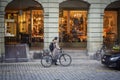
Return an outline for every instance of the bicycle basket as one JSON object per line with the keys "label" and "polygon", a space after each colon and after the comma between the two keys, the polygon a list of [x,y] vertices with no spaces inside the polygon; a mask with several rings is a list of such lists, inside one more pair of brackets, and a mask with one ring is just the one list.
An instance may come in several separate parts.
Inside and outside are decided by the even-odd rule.
{"label": "bicycle basket", "polygon": [[50,51],[48,49],[44,49],[46,50],[43,50],[43,55],[49,55]]}

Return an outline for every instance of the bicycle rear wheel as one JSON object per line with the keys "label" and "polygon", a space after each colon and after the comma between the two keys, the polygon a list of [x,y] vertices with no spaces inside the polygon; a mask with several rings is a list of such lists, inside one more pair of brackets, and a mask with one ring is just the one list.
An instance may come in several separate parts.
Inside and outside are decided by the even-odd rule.
{"label": "bicycle rear wheel", "polygon": [[100,61],[102,57],[101,52],[102,51],[98,50],[95,55],[96,59],[96,60]]}
{"label": "bicycle rear wheel", "polygon": [[69,66],[71,64],[72,60],[71,56],[67,54],[63,54],[59,57],[59,61],[62,66]]}
{"label": "bicycle rear wheel", "polygon": [[46,67],[50,67],[52,64],[52,56],[48,55],[44,55],[41,60],[41,62],[42,66]]}

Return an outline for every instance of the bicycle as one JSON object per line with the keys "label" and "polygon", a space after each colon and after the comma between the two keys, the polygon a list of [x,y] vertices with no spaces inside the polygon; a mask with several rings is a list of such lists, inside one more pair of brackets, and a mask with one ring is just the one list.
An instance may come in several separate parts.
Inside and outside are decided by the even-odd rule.
{"label": "bicycle", "polygon": [[[58,61],[59,59],[58,63],[59,61],[60,65],[65,66],[69,66],[71,64],[72,60],[71,56],[66,53],[63,53],[65,52],[61,49],[60,48],[58,55],[56,55],[57,59]],[[41,61],[42,66],[47,67],[51,67],[51,66],[53,62],[53,56],[49,53],[51,52],[47,50],[43,50],[43,53]]]}
{"label": "bicycle", "polygon": [[95,59],[99,61],[100,61],[102,57],[106,52],[107,49],[105,45],[103,44],[102,43],[102,47],[96,51],[95,55],[94,56]]}

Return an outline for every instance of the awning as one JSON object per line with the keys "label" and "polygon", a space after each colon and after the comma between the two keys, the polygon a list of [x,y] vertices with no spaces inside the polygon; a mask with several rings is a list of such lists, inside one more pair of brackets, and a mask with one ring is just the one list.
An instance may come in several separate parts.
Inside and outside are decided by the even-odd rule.
{"label": "awning", "polygon": [[21,10],[34,9],[43,9],[41,4],[34,0],[15,0],[11,1],[6,7],[5,10]]}
{"label": "awning", "polygon": [[81,0],[69,0],[65,1],[59,4],[61,5],[59,6],[61,9],[68,10],[88,10],[90,5],[89,3]]}
{"label": "awning", "polygon": [[111,3],[104,9],[107,10],[116,10],[120,9],[120,1],[116,1]]}

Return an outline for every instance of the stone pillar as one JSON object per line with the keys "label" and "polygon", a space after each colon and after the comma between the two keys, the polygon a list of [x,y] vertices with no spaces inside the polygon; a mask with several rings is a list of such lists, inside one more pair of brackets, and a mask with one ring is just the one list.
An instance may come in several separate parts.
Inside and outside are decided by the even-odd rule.
{"label": "stone pillar", "polygon": [[[1,20],[0,23],[0,58],[4,58],[5,56],[5,49],[4,45],[5,47],[4,40],[4,19],[2,17],[0,20]],[[0,15],[0,17],[3,16],[4,18],[4,15]],[[2,22],[1,23],[1,21],[2,21]]]}
{"label": "stone pillar", "polygon": [[[57,0],[53,0],[49,1],[50,0],[46,1],[42,2],[45,4],[43,5],[44,7],[44,48],[48,48],[50,43],[54,37],[57,37],[55,36],[59,37],[58,33],[59,21],[58,23],[59,19],[59,4]],[[47,2],[45,3],[43,2]]]}
{"label": "stone pillar", "polygon": [[4,16],[5,12],[4,11],[6,3],[5,1],[1,1],[0,4],[0,58],[4,58],[5,56],[5,46],[4,48],[5,43],[4,45],[5,39],[4,41],[5,34],[4,36],[5,31],[4,28],[5,30],[4,23]]}
{"label": "stone pillar", "polygon": [[87,41],[87,46],[88,54],[92,59],[93,57],[93,56],[98,48],[100,48],[100,47],[103,42],[103,22],[104,8],[102,6],[101,2],[100,2],[97,0],[95,2],[91,2],[92,6],[91,4],[88,14],[89,12],[88,17],[88,21],[87,36],[88,36]]}

